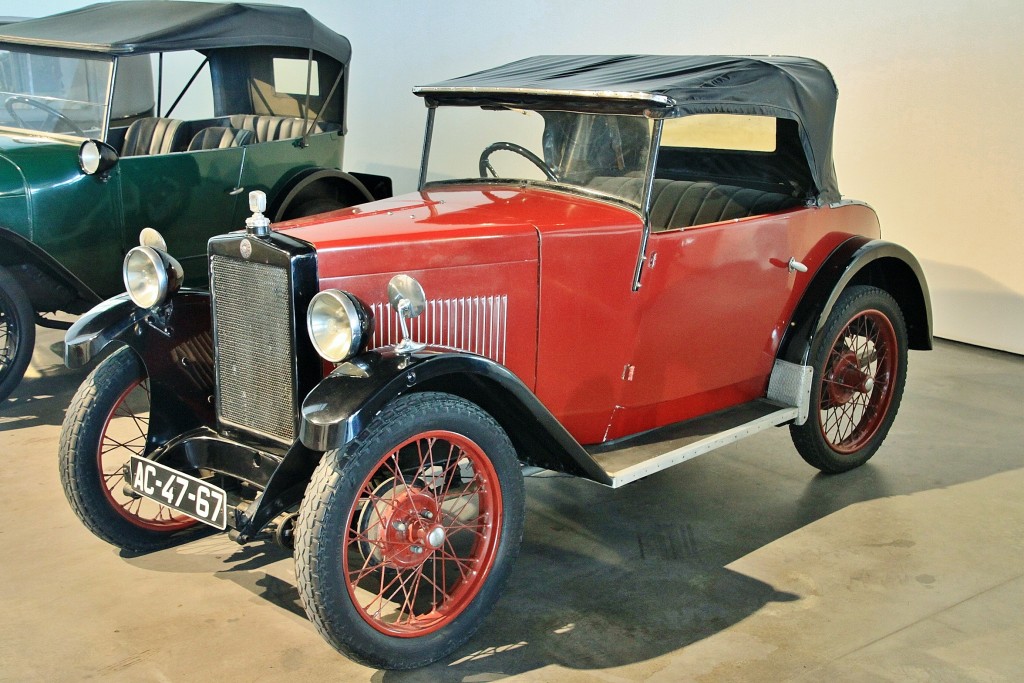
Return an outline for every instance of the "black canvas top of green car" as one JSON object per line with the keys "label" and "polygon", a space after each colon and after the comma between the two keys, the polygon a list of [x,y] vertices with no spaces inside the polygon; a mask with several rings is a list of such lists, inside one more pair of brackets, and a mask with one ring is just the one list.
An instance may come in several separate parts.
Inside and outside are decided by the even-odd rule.
{"label": "black canvas top of green car", "polygon": [[43,18],[22,21],[0,30],[0,43],[22,44],[101,52],[113,55],[153,53],[182,50],[197,50],[258,45],[303,47],[324,53],[345,64],[350,60],[351,46],[345,37],[329,29],[302,9],[280,6],[243,3],[169,2],[162,0],[132,1],[96,4]]}

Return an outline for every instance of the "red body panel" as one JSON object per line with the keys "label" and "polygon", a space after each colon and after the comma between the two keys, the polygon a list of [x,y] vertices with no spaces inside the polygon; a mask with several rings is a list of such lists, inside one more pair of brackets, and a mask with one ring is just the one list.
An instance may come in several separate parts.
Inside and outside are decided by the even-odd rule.
{"label": "red body panel", "polygon": [[[614,439],[764,396],[776,353],[795,306],[824,258],[850,235],[880,236],[874,211],[862,205],[800,209],[779,214],[652,234],[640,290],[631,289],[642,236],[642,222],[636,213],[608,203],[540,189],[461,186],[432,190],[275,226],[316,246],[321,287],[349,290],[374,309],[376,325],[372,347],[399,341],[398,320],[386,302],[386,283],[396,273],[408,273],[421,282],[429,299],[427,313],[412,322],[415,340],[485,355],[503,364],[523,380],[575,438],[585,445]],[[791,257],[808,265],[809,273],[791,273],[786,265]]]}

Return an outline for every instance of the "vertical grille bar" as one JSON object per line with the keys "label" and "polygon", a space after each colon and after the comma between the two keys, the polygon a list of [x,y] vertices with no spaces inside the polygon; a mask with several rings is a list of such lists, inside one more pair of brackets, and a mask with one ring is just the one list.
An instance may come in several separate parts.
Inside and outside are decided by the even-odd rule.
{"label": "vertical grille bar", "polygon": [[211,257],[211,286],[215,324],[215,355],[218,386],[217,413],[222,422],[254,431],[289,442],[295,439],[297,408],[291,321],[291,292],[287,269],[215,255]]}

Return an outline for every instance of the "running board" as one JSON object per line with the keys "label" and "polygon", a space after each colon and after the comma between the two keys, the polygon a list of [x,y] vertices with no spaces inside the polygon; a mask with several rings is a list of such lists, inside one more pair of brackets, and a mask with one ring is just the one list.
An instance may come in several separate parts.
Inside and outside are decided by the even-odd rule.
{"label": "running board", "polygon": [[764,399],[760,399],[694,419],[660,428],[612,442],[585,448],[592,458],[607,474],[613,489],[770,428],[796,420],[800,417],[800,408],[793,406],[786,406]]}

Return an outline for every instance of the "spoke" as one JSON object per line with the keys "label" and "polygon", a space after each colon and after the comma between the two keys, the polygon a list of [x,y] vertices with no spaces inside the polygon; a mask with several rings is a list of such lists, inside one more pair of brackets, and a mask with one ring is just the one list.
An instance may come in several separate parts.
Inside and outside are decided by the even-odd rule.
{"label": "spoke", "polygon": [[411,595],[406,580],[402,580],[402,570],[398,570],[397,575],[400,589],[405,596],[403,601],[398,606],[398,616],[396,619],[396,624],[401,622],[401,616],[408,605],[408,617],[406,621],[407,624],[411,622],[413,614],[413,606],[414,596]]}
{"label": "spoke", "polygon": [[470,524],[459,524],[457,525],[451,525],[446,528],[446,530],[449,536],[455,533],[464,532],[468,532],[474,534],[482,539],[485,538],[485,534],[480,530],[481,526],[480,524],[468,525]]}
{"label": "spoke", "polygon": [[472,572],[472,564],[467,564],[468,560],[462,560],[458,555],[446,537],[444,544],[448,548],[449,552],[441,552],[441,549],[438,550],[442,557],[453,562],[459,571],[461,580],[465,580],[468,574]]}
{"label": "spoke", "polygon": [[454,443],[449,443],[449,450],[446,465],[443,470],[442,475],[445,482],[444,490],[434,496],[439,505],[446,497],[455,479],[455,471],[458,467],[465,453],[462,449],[457,447]]}
{"label": "spoke", "polygon": [[[464,496],[465,500],[459,509],[449,512],[449,516],[453,519],[458,519],[463,511],[464,511],[472,499],[472,495],[475,494],[479,497],[479,493],[481,490],[479,482],[478,483],[475,476],[474,478],[460,496],[453,499],[455,501]],[[475,483],[477,484],[477,489],[474,491],[469,491],[469,486]]]}

